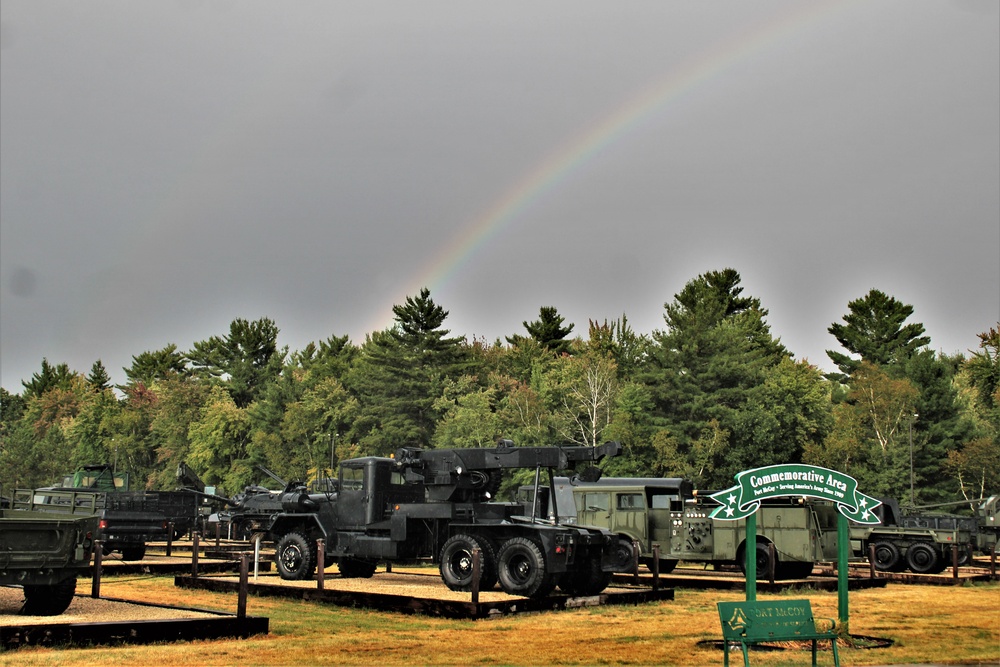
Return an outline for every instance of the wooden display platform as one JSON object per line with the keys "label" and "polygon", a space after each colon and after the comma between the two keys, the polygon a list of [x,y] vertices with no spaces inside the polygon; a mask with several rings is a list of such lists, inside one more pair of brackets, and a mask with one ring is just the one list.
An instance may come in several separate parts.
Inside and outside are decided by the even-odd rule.
{"label": "wooden display platform", "polygon": [[[152,604],[115,598],[93,598],[77,595],[67,612],[59,616],[43,617],[24,617],[13,614],[0,614],[0,648],[7,650],[27,646],[83,646],[103,644],[140,644],[170,641],[188,641],[198,639],[244,638],[269,632],[269,621],[267,617],[245,616],[206,610]],[[20,597],[20,589],[6,589],[7,592],[15,590]]]}
{"label": "wooden display platform", "polygon": [[[340,606],[357,607],[408,614],[415,614],[460,619],[487,619],[528,612],[554,611],[589,606],[634,604],[674,599],[673,589],[643,589],[610,588],[598,595],[585,597],[571,597],[557,592],[542,599],[533,599],[510,596],[498,591],[482,592],[478,602],[473,602],[470,593],[458,593],[448,590],[436,574],[397,571],[377,573],[372,579],[346,579],[330,574],[325,575],[324,587],[320,589],[316,580],[289,582],[275,575],[262,576],[248,582],[248,592],[253,595],[286,597]],[[239,585],[239,578],[213,575],[196,577],[175,576],[176,587],[237,592]]]}

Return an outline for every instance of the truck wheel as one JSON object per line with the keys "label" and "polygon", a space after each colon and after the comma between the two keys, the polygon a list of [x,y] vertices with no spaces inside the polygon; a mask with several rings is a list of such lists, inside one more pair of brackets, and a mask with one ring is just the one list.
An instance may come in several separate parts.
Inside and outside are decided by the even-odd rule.
{"label": "truck wheel", "polygon": [[[756,547],[756,573],[757,579],[767,578],[771,565],[771,555],[768,543],[757,542]],[[746,576],[746,567],[745,544],[739,548],[737,555],[741,572]],[[775,561],[775,573],[777,578],[779,562],[776,556]]]}
{"label": "truck wheel", "polygon": [[122,545],[121,550],[123,560],[132,561],[138,561],[143,559],[146,551],[146,545],[143,543],[137,545],[133,544],[127,545]]}
{"label": "truck wheel", "polygon": [[881,541],[874,544],[874,563],[876,570],[887,572],[891,572],[898,571],[899,565],[901,564],[902,556],[896,545],[890,542]]}
{"label": "truck wheel", "polygon": [[377,562],[364,559],[344,557],[338,560],[338,568],[340,573],[343,578],[371,578],[375,573],[377,566]]}
{"label": "truck wheel", "polygon": [[276,566],[282,579],[289,580],[302,580],[311,576],[316,566],[316,554],[314,548],[303,534],[298,532],[292,532],[285,535],[279,540],[275,553]]}
{"label": "truck wheel", "polygon": [[497,579],[495,555],[488,541],[470,535],[458,534],[448,539],[442,548],[440,560],[440,571],[442,579],[450,590],[467,592],[471,590],[473,573],[473,550],[478,548],[481,555],[479,590],[490,590],[496,585]]}
{"label": "truck wheel", "polygon": [[634,546],[631,540],[623,537],[619,537],[614,554],[614,572],[634,573],[635,569],[635,551]]}
{"label": "truck wheel", "polygon": [[916,542],[907,549],[906,556],[906,561],[910,570],[916,573],[933,573],[938,565],[939,558],[935,550],[930,544],[923,542]]}
{"label": "truck wheel", "polygon": [[58,583],[49,585],[24,585],[25,602],[20,611],[20,615],[41,616],[53,616],[61,614],[66,610],[72,601],[75,594],[76,584],[76,579],[75,575]]}
{"label": "truck wheel", "polygon": [[572,597],[597,595],[608,586],[612,578],[612,572],[603,572],[599,559],[590,559],[583,570],[571,571],[563,574],[558,587]]}
{"label": "truck wheel", "polygon": [[539,546],[527,538],[517,537],[509,539],[501,548],[498,557],[498,576],[501,587],[507,594],[535,598],[543,597],[553,590],[555,582],[547,571],[544,556]]}

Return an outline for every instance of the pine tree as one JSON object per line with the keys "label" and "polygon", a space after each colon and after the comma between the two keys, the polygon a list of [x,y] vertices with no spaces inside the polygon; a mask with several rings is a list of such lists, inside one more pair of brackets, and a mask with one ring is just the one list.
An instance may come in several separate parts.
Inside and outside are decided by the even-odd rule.
{"label": "pine tree", "polygon": [[826,355],[841,369],[841,374],[829,374],[829,378],[842,382],[857,369],[863,360],[883,367],[905,362],[920,348],[929,344],[930,338],[923,336],[924,328],[920,323],[903,324],[913,313],[913,307],[897,300],[874,288],[865,297],[849,302],[848,307],[850,312],[843,317],[844,323],[833,323],[828,330],[848,352],[859,355],[861,359],[855,359],[839,352],[828,350]]}

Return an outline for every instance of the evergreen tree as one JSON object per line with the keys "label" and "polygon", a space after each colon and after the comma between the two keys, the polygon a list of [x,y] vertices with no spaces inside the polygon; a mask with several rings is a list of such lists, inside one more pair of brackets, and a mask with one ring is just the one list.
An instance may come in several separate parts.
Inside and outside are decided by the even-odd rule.
{"label": "evergreen tree", "polygon": [[25,397],[39,397],[51,389],[55,388],[68,389],[76,375],[69,368],[67,364],[63,363],[53,366],[43,357],[40,373],[33,373],[31,380],[26,382],[22,381]]}
{"label": "evergreen tree", "polygon": [[175,344],[170,344],[158,351],[146,351],[132,357],[133,362],[131,366],[123,369],[130,385],[142,384],[149,386],[155,382],[169,377],[174,374],[185,375],[189,373],[187,366],[188,360],[182,353],[178,352]]}
{"label": "evergreen tree", "polygon": [[967,388],[969,408],[966,413],[973,423],[971,432],[967,434],[960,446],[948,452],[948,460],[945,467],[950,477],[956,481],[963,496],[967,498],[978,498],[996,492],[1000,487],[1000,322],[997,327],[979,334],[980,346],[962,365],[959,376]]}
{"label": "evergreen tree", "polygon": [[[557,355],[569,354],[571,341],[566,338],[572,331],[575,325],[563,326],[564,317],[559,315],[555,307],[546,306],[540,308],[539,319],[532,322],[523,321],[523,325],[529,334],[530,338]],[[517,346],[524,337],[516,335],[507,338],[508,343]]]}
{"label": "evergreen tree", "polygon": [[[773,440],[780,428],[750,430],[745,428],[768,409],[768,396],[763,391],[769,372],[790,356],[778,340],[773,338],[764,319],[767,313],[756,298],[742,296],[739,273],[732,269],[703,274],[687,284],[672,303],[665,304],[667,330],[654,332],[649,364],[640,377],[650,389],[659,423],[670,432],[661,439],[688,460],[685,469],[698,471],[698,484],[717,486],[729,483],[733,474],[748,465],[752,467],[775,462],[761,453],[783,450],[783,446]],[[794,450],[790,455],[793,463],[802,452]]]}
{"label": "evergreen tree", "polygon": [[913,313],[913,307],[873,288],[865,297],[849,302],[848,307],[850,312],[843,317],[844,323],[833,323],[828,330],[848,352],[859,355],[861,359],[854,359],[840,352],[827,350],[828,357],[841,369],[841,374],[830,374],[830,378],[842,382],[857,369],[863,360],[883,367],[905,362],[920,348],[929,344],[930,338],[923,336],[924,328],[920,323],[903,324]]}
{"label": "evergreen tree", "polygon": [[462,339],[448,337],[449,330],[441,328],[449,313],[434,302],[427,288],[423,288],[417,297],[407,297],[405,304],[394,306],[395,324],[389,329],[371,334],[362,347],[358,358],[347,376],[347,385],[358,399],[360,406],[351,434],[366,452],[386,454],[403,445],[428,446],[432,441],[435,427],[440,415],[434,406],[448,379],[455,379],[469,369],[469,357]]}
{"label": "evergreen tree", "polygon": [[110,378],[105,367],[100,360],[96,360],[92,366],[91,371],[87,378],[88,383],[98,392],[102,391],[111,387]]}
{"label": "evergreen tree", "polygon": [[214,336],[205,341],[196,342],[192,350],[187,355],[196,374],[209,378],[222,380],[238,408],[244,408],[257,398],[261,391],[280,374],[285,354],[278,351],[277,344],[278,329],[272,320],[264,318],[252,322],[242,319],[236,319],[231,323],[229,336],[223,337]]}

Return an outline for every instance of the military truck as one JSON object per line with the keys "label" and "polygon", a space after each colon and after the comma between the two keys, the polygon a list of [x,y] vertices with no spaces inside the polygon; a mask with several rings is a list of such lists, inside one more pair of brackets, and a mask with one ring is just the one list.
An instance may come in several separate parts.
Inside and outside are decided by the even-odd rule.
{"label": "military truck", "polygon": [[480,588],[487,591],[498,583],[507,594],[536,598],[548,595],[557,586],[570,595],[595,595],[607,586],[615,569],[617,539],[609,530],[564,524],[556,510],[550,519],[538,519],[521,503],[495,501],[505,469],[534,469],[537,488],[544,468],[551,482],[555,470],[574,470],[579,463],[596,463],[621,452],[619,442],[609,442],[599,446],[514,447],[510,440],[502,440],[493,448],[427,450],[408,447],[398,449],[393,457],[362,457],[341,462],[336,488],[311,495],[304,485],[282,495],[283,512],[272,517],[267,537],[277,543],[275,559],[281,577],[292,580],[309,578],[318,564],[317,540],[324,540],[324,567],[336,563],[343,577],[372,577],[378,562],[430,560],[439,564],[441,580],[452,590],[467,591],[473,586],[475,552],[480,554]]}
{"label": "military truck", "polygon": [[[745,574],[746,522],[711,519],[708,514],[719,505],[704,492],[695,491],[690,481],[677,478],[603,478],[595,482],[557,476],[554,486],[559,507],[575,513],[576,524],[607,528],[621,538],[620,544],[634,540],[640,545],[640,563],[653,567],[653,545],[659,546],[659,572],[670,573],[679,561],[739,566]],[[763,577],[771,570],[773,545],[775,579],[805,578],[811,573],[815,562],[836,559],[837,512],[832,504],[808,498],[783,498],[765,501],[757,515],[756,565],[758,574]],[[545,511],[547,496],[544,489],[539,506]],[[530,490],[521,488],[522,499],[530,496]],[[623,548],[619,553],[620,560],[629,556]]]}
{"label": "military truck", "polygon": [[100,517],[98,535],[104,553],[120,552],[124,560],[143,560],[148,542],[166,539],[169,521],[165,510],[169,499],[158,492],[130,491],[128,473],[115,472],[109,464],[93,464],[84,466],[72,475],[63,478],[59,485],[36,489],[34,493],[35,506],[40,510],[64,511],[66,506],[89,505],[96,507]]}
{"label": "military truck", "polygon": [[[1000,497],[995,495],[981,500],[974,516],[919,512],[917,508],[904,512],[895,498],[881,498],[882,504],[874,510],[882,523],[878,525],[852,525],[850,534],[852,550],[857,557],[868,558],[874,546],[874,567],[880,571],[899,572],[907,569],[918,574],[939,574],[953,562],[953,545],[958,547],[959,566],[969,562],[975,549],[988,555],[996,543],[1000,529],[998,522],[998,508]],[[942,503],[933,507],[967,503],[970,501],[959,501],[955,503]]]}
{"label": "military truck", "polygon": [[34,502],[32,490],[16,491],[10,508],[0,508],[0,585],[19,585],[23,587],[25,601],[20,611],[23,615],[49,616],[62,614],[69,606],[75,593],[78,574],[87,572],[91,562],[99,518],[93,505],[82,504],[65,506],[64,511],[54,512],[49,508],[38,508]]}

